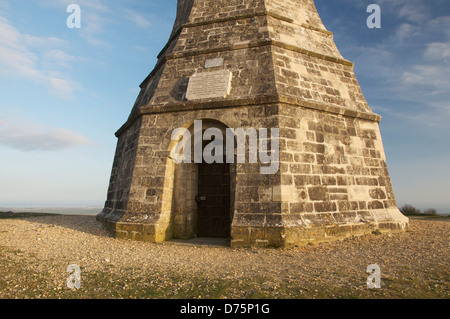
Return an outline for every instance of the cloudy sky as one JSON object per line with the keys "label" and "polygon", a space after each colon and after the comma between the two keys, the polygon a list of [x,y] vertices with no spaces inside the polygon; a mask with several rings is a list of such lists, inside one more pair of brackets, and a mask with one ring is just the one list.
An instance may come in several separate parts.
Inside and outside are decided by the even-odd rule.
{"label": "cloudy sky", "polygon": [[[168,39],[175,16],[176,0],[135,0],[0,0],[0,206],[102,206],[105,200],[116,143],[114,133],[126,120],[138,93],[138,86],[153,68],[157,55]],[[443,212],[450,212],[450,74],[450,0],[316,0],[316,5],[327,29],[334,32],[336,43],[345,58],[354,62],[356,74],[369,104],[375,112],[383,116],[381,127],[390,172],[399,206],[408,203],[422,209],[433,207]],[[382,29],[367,29],[367,6],[372,3],[379,4],[382,11]],[[73,3],[80,4],[82,21],[81,29],[67,29],[67,6]]]}

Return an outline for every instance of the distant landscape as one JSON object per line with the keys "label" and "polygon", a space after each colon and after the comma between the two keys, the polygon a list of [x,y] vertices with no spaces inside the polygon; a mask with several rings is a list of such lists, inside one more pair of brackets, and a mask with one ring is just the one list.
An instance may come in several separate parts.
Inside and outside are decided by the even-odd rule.
{"label": "distant landscape", "polygon": [[418,209],[411,205],[407,204],[399,208],[400,210],[405,216],[414,216],[433,217],[446,216],[450,216],[450,213],[445,213],[444,214],[445,210],[439,210],[432,208],[430,208],[423,210]]}
{"label": "distant landscape", "polygon": [[18,208],[4,207],[0,207],[0,212],[7,212],[11,211],[15,213],[45,213],[54,214],[75,215],[97,215],[102,211],[103,207],[24,207]]}

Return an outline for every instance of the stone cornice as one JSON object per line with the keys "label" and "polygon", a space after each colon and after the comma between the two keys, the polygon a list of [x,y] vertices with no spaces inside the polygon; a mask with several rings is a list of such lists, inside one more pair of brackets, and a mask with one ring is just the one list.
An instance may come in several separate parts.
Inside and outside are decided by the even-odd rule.
{"label": "stone cornice", "polygon": [[184,28],[191,28],[201,26],[227,22],[230,21],[235,21],[257,17],[262,16],[267,16],[283,21],[294,24],[303,28],[323,33],[332,37],[333,33],[332,32],[324,29],[317,28],[307,24],[300,23],[296,23],[292,18],[286,17],[276,13],[267,11],[250,14],[244,15],[240,15],[224,18],[219,18],[205,21],[195,22],[186,23],[175,30],[169,39],[168,42],[158,55],[158,59],[162,56],[170,45],[171,42],[175,40]]}
{"label": "stone cornice", "polygon": [[[153,70],[145,80],[140,85],[141,89],[146,84],[151,76],[166,62],[169,57],[164,55],[172,43],[181,33],[183,29],[213,24],[246,19],[263,16],[267,16],[278,20],[294,24],[303,28],[323,33],[329,36],[334,35],[330,31],[314,27],[310,25],[297,23],[291,18],[286,17],[270,11],[265,11],[244,15],[240,15],[224,18],[220,18],[204,21],[186,23],[175,30],[165,46],[157,56],[158,61]],[[284,48],[290,50],[303,53],[307,55],[322,58],[326,60],[346,65],[353,66],[353,63],[344,59],[337,58],[310,51],[270,39],[257,42],[249,45],[248,47],[254,47],[266,45],[276,45]],[[175,58],[179,56],[192,56],[216,52],[230,51],[244,48],[241,43],[229,46],[215,49],[206,50],[192,51],[184,53],[176,53],[171,58]]]}
{"label": "stone cornice", "polygon": [[145,80],[141,83],[140,88],[143,88],[148,81],[168,60],[209,54],[251,48],[267,46],[273,46],[310,56],[351,67],[354,68],[354,63],[350,61],[326,55],[311,51],[295,46],[271,39],[254,42],[238,43],[233,45],[216,48],[199,50],[193,51],[194,50],[178,53],[171,53],[159,59],[153,70]]}
{"label": "stone cornice", "polygon": [[297,23],[291,18],[283,16],[274,12],[266,11],[262,11],[264,12],[259,12],[251,14],[233,16],[224,18],[219,18],[215,19],[196,22],[187,23],[182,26],[182,28],[190,28],[194,27],[214,24],[218,23],[222,23],[230,21],[235,21],[239,20],[248,19],[261,16],[266,16],[271,17],[275,19],[290,23],[305,28],[326,34],[327,35],[332,36],[333,34],[332,32],[327,30],[314,27],[310,25],[301,23]]}
{"label": "stone cornice", "polygon": [[220,52],[238,50],[242,49],[259,47],[266,46],[274,46],[282,48],[287,50],[296,52],[328,61],[352,67],[355,65],[348,60],[337,58],[330,56],[318,53],[311,51],[279,41],[272,39],[267,39],[259,41],[238,43],[231,45],[218,48],[205,49],[201,50],[194,50],[177,53],[172,53],[166,56],[167,60],[188,57],[196,56],[215,53]]}
{"label": "stone cornice", "polygon": [[241,107],[257,105],[282,105],[317,110],[331,114],[377,122],[381,122],[381,116],[377,114],[347,109],[337,106],[317,102],[302,100],[296,98],[283,95],[265,95],[252,98],[230,99],[216,99],[180,102],[141,107],[140,112],[129,119],[116,133],[117,138],[131,125],[143,115],[150,115],[170,113],[193,112],[204,110],[221,109]]}

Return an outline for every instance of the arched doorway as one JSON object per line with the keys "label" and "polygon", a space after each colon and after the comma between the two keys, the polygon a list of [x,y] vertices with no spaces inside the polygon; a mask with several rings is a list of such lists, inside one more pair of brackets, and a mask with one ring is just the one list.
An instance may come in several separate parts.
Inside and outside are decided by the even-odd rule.
{"label": "arched doorway", "polygon": [[[229,238],[230,236],[234,209],[235,183],[236,165],[226,163],[225,157],[222,163],[202,161],[195,157],[196,152],[203,151],[212,141],[208,139],[195,140],[195,129],[191,124],[187,129],[191,138],[191,161],[174,165],[174,184],[172,217],[173,223],[173,238],[180,239],[188,239],[198,237]],[[225,139],[227,126],[218,120],[203,119],[201,132],[202,138],[206,130],[212,128],[220,130],[223,135],[224,155],[226,150]]]}

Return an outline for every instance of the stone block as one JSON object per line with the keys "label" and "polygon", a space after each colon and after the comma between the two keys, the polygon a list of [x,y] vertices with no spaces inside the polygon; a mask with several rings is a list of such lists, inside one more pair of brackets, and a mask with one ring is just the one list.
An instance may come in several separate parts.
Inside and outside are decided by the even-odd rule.
{"label": "stone block", "polygon": [[308,187],[308,192],[310,200],[315,201],[326,201],[329,199],[329,195],[328,188],[324,187],[310,187],[309,189]]}

